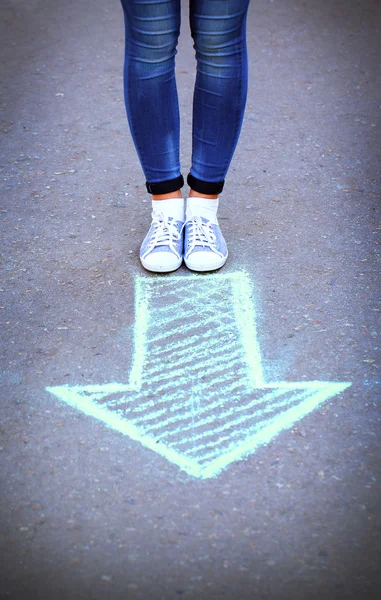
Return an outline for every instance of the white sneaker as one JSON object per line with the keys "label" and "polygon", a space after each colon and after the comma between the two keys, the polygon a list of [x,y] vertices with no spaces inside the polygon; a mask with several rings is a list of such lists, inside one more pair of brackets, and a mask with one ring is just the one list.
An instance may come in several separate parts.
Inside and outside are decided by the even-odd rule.
{"label": "white sneaker", "polygon": [[209,271],[218,269],[224,265],[228,256],[228,252],[225,240],[218,224],[214,223],[203,217],[198,216],[194,216],[186,220],[185,225],[185,239],[184,260],[187,267],[192,270],[197,271]]}
{"label": "white sneaker", "polygon": [[140,259],[144,268],[153,272],[169,272],[178,269],[182,263],[183,257],[183,222],[164,215],[162,212],[154,210],[152,213],[152,221],[150,229],[144,239],[140,249]]}

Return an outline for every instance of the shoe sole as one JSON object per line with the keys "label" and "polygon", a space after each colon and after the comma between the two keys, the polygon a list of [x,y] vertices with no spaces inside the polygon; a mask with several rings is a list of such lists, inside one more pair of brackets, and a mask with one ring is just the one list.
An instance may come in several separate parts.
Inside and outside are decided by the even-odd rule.
{"label": "shoe sole", "polygon": [[171,272],[177,270],[181,265],[183,261],[182,257],[179,261],[170,265],[148,265],[145,261],[144,259],[140,258],[141,263],[145,269],[151,272],[156,272],[160,273]]}
{"label": "shoe sole", "polygon": [[184,258],[184,261],[188,269],[192,270],[193,271],[203,272],[212,271],[216,270],[220,268],[226,263],[228,257],[228,253],[225,257],[221,258],[221,260],[217,263],[215,263],[212,267],[209,263],[208,265],[202,264],[193,263],[188,259]]}

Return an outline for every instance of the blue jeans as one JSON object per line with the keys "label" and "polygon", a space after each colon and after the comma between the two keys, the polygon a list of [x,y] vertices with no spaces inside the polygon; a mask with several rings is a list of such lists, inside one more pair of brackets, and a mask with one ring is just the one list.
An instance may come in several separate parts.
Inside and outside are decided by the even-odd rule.
{"label": "blue jeans", "polygon": [[[125,101],[130,129],[147,182],[147,190],[154,194],[168,193],[179,189],[184,183],[180,170],[179,150],[180,140],[180,122],[175,73],[175,55],[180,31],[181,9],[180,0],[121,0],[124,12],[126,33],[124,79]],[[247,95],[247,78],[246,17],[250,0],[190,0],[190,27],[196,53],[197,69],[193,105],[192,162],[187,182],[193,190],[206,194],[220,194],[240,134]]]}

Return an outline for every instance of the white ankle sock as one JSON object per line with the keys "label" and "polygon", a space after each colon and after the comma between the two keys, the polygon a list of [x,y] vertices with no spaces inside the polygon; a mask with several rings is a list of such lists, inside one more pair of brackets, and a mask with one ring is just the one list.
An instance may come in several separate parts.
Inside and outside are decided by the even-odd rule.
{"label": "white ankle sock", "polygon": [[195,216],[201,216],[215,224],[218,224],[217,217],[217,212],[219,203],[219,199],[211,199],[196,197],[190,197],[187,199],[186,210],[186,218],[189,219]]}
{"label": "white ankle sock", "polygon": [[162,212],[164,216],[173,218],[179,221],[184,222],[185,218],[184,213],[184,202],[183,198],[171,198],[164,200],[152,200],[152,210],[155,211]]}

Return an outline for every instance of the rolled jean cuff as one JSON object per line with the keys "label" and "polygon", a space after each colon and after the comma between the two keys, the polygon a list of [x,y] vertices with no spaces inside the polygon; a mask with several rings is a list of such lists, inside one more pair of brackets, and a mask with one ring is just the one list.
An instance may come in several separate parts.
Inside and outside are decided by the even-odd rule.
{"label": "rolled jean cuff", "polygon": [[166,194],[174,192],[178,190],[183,187],[184,183],[184,179],[181,174],[179,177],[169,180],[158,182],[151,183],[146,181],[146,186],[148,193],[156,195]]}
{"label": "rolled jean cuff", "polygon": [[195,191],[202,194],[211,195],[215,195],[221,193],[223,189],[225,181],[217,182],[208,182],[197,179],[193,175],[189,174],[187,178],[187,182],[190,188]]}

